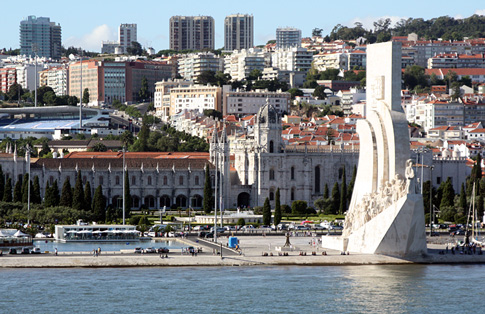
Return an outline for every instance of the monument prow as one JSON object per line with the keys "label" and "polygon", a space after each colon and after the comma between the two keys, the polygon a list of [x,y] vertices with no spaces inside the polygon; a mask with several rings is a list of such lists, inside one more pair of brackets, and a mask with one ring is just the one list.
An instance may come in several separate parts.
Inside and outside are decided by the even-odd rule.
{"label": "monument prow", "polygon": [[346,215],[342,237],[323,237],[323,247],[353,252],[399,256],[421,255],[427,253],[423,203],[421,195],[415,194],[414,185],[414,173],[409,159],[410,155],[408,124],[401,106],[401,44],[396,41],[370,45],[367,49],[366,96],[367,114],[366,119],[357,122],[357,130],[360,140],[360,147],[358,169],[351,202]]}

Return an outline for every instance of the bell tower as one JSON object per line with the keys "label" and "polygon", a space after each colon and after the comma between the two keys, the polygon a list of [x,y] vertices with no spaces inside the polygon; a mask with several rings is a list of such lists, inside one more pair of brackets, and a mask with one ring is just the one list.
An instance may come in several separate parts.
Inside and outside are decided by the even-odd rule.
{"label": "bell tower", "polygon": [[259,148],[259,151],[265,153],[277,153],[281,152],[282,148],[282,143],[281,136],[282,128],[279,114],[273,106],[269,104],[269,100],[267,99],[265,104],[259,111],[256,117],[254,132],[256,148]]}

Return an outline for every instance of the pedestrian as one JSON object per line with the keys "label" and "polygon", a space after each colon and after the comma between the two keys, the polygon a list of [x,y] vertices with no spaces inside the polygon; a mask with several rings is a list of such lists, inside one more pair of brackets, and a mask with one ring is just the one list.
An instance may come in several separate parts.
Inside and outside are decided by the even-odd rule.
{"label": "pedestrian", "polygon": [[93,253],[93,257],[97,256],[96,255],[96,251],[94,248],[92,252]]}
{"label": "pedestrian", "polygon": [[101,249],[102,248],[98,247],[98,255],[101,255]]}
{"label": "pedestrian", "polygon": [[55,256],[58,256],[58,250],[59,249],[55,248]]}

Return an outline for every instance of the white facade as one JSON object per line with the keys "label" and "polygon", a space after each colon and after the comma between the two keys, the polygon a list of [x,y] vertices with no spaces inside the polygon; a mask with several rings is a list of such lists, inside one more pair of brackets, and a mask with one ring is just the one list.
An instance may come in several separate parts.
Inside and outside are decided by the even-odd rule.
{"label": "white facade", "polygon": [[309,51],[305,48],[297,47],[292,47],[290,48],[284,48],[276,49],[274,53],[271,56],[272,67],[276,68],[280,70],[295,71],[301,71],[306,73],[311,67],[313,59],[313,52]]}
{"label": "white facade", "polygon": [[224,73],[231,75],[232,80],[243,80],[249,75],[251,71],[256,69],[262,72],[269,63],[269,54],[261,49],[257,48],[252,48],[247,50],[235,51],[230,55],[226,56],[224,59]]}
{"label": "white facade", "polygon": [[212,53],[195,53],[185,55],[178,60],[178,67],[179,73],[184,79],[188,80],[192,80],[196,79],[204,71],[222,71],[224,62],[222,58]]}
{"label": "white facade", "polygon": [[156,115],[166,122],[169,120],[170,114],[170,89],[177,87],[188,87],[193,85],[194,83],[193,81],[173,80],[164,81],[158,82],[155,85],[154,102],[154,106],[156,111]]}
{"label": "white facade", "polygon": [[55,67],[57,68],[52,68],[47,71],[47,86],[51,87],[57,96],[61,96],[68,95],[68,71],[67,67]]}
{"label": "white facade", "polygon": [[131,46],[132,42],[137,42],[137,24],[121,24],[119,27],[119,34],[118,38],[119,46],[123,50],[123,54],[127,52],[127,48]]}
{"label": "white facade", "polygon": [[233,114],[240,115],[257,114],[261,107],[263,107],[268,101],[281,116],[284,112],[288,112],[289,105],[291,100],[291,95],[286,92],[276,92],[262,91],[256,90],[258,91],[243,92],[237,91],[225,92],[223,96],[223,114],[228,115]]}
{"label": "white facade", "polygon": [[301,30],[296,28],[288,27],[284,28],[277,28],[276,31],[276,47],[279,48],[300,47],[301,45]]}
{"label": "white facade", "polygon": [[318,54],[313,56],[313,63],[315,68],[319,71],[325,71],[328,69],[335,69],[348,70],[348,57],[347,53],[324,53],[322,54]]}

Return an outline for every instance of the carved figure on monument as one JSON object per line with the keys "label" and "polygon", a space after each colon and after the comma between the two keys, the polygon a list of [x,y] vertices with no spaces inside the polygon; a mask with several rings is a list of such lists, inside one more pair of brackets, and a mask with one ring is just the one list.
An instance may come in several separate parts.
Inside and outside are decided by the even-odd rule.
{"label": "carved figure on monument", "polygon": [[412,160],[410,159],[409,158],[406,162],[406,168],[405,172],[406,178],[406,192],[410,194],[415,194],[415,181],[414,177],[415,177],[414,171],[412,167]]}

